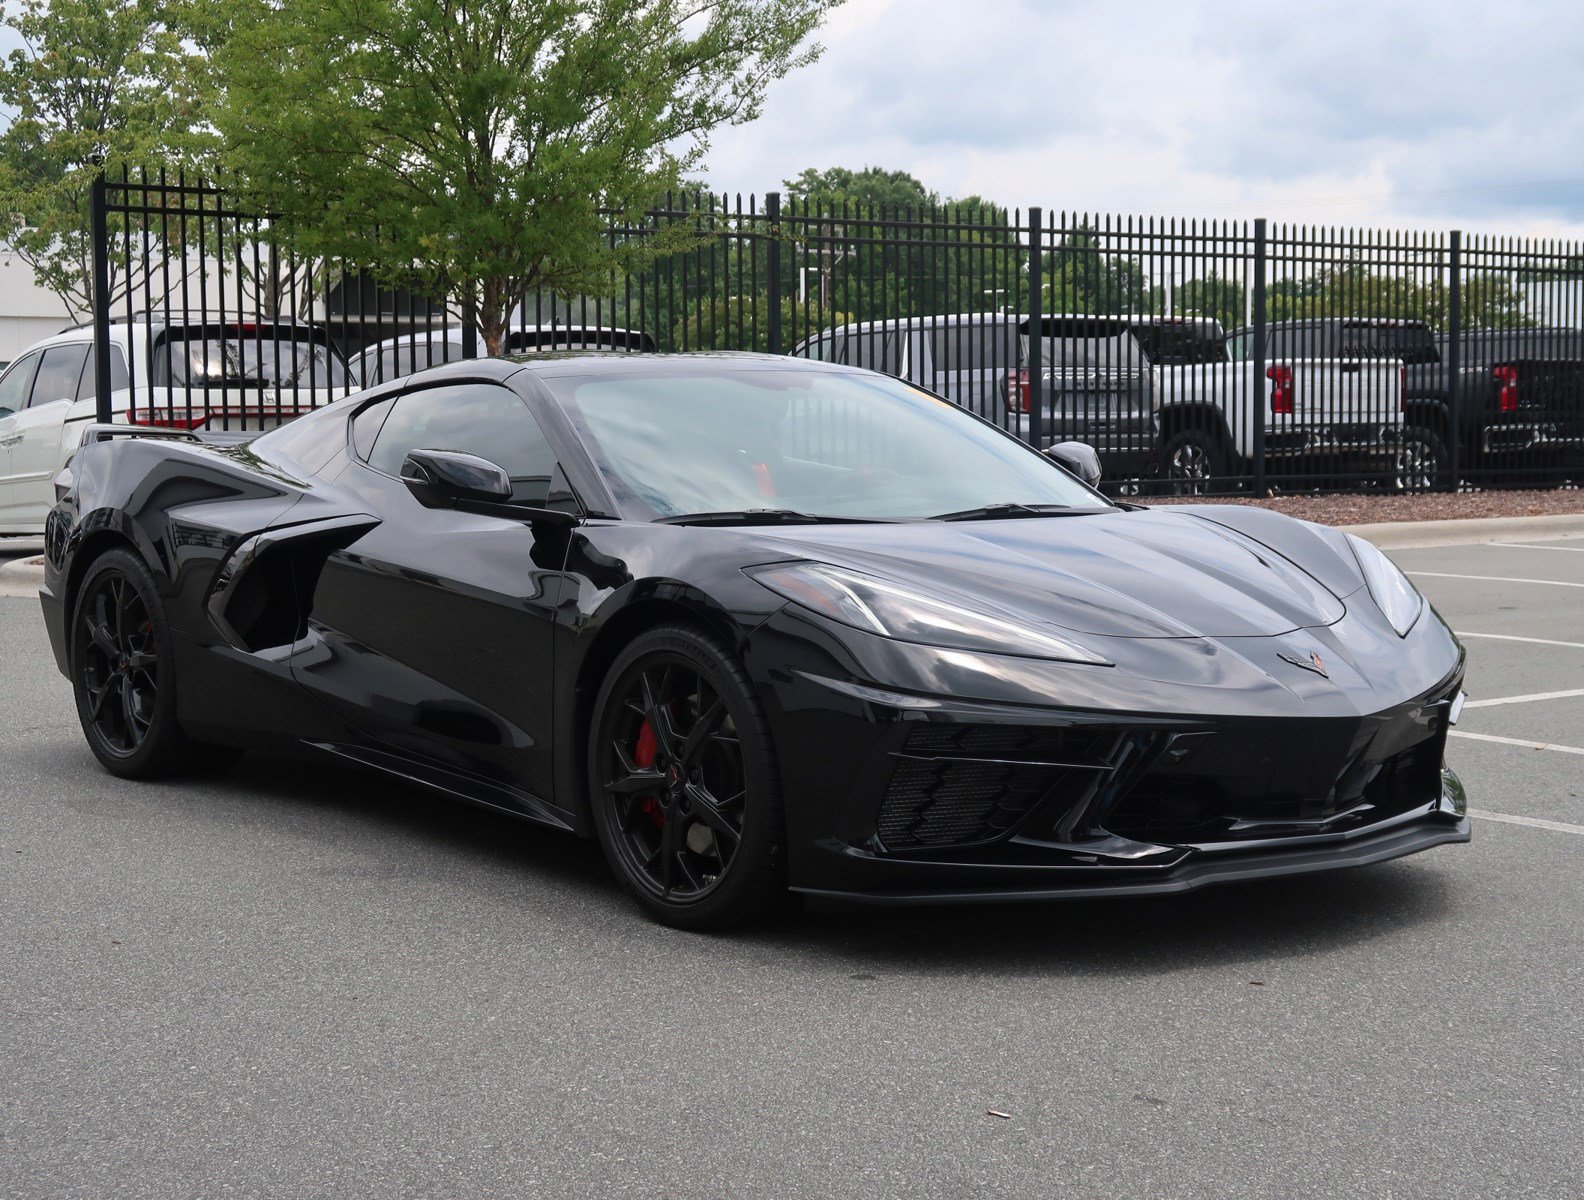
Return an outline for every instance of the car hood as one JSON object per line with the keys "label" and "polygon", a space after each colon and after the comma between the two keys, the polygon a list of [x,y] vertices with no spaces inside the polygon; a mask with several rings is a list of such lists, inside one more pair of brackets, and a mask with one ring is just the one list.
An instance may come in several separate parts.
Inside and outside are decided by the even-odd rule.
{"label": "car hood", "polygon": [[[804,526],[754,531],[787,548],[787,557],[825,561],[889,577],[930,593],[953,592],[985,601],[1009,613],[1081,633],[1115,637],[1260,637],[1332,625],[1346,613],[1344,598],[1363,586],[1358,577],[1327,570],[1331,588],[1259,540],[1182,511],[1120,510],[1104,513],[979,522]],[[1288,521],[1296,542],[1314,539],[1300,522]],[[1342,578],[1353,585],[1337,590]]]}

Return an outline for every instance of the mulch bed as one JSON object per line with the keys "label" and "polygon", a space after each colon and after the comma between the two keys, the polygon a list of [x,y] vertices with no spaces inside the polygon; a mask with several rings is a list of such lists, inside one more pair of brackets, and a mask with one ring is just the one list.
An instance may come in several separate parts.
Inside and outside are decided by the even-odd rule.
{"label": "mulch bed", "polygon": [[1289,495],[1259,500],[1243,497],[1165,499],[1161,497],[1137,500],[1147,505],[1208,503],[1255,505],[1324,524],[1335,525],[1584,513],[1584,488],[1544,490],[1493,490],[1473,492],[1400,495],[1358,494],[1340,495]]}

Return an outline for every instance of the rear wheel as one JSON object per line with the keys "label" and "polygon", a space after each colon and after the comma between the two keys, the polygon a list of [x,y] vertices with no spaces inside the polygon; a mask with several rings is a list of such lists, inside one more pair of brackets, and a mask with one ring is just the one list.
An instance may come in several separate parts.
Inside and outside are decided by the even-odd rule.
{"label": "rear wheel", "polygon": [[1444,486],[1450,478],[1450,457],[1444,441],[1438,432],[1425,426],[1411,426],[1405,429],[1397,450],[1392,487],[1399,492],[1429,492]]}
{"label": "rear wheel", "polygon": [[783,817],[773,749],[764,717],[741,666],[716,639],[686,626],[672,625],[644,633],[614,663],[596,701],[588,756],[593,816],[608,861],[629,892],[652,917],[666,924],[693,929],[722,928],[757,921],[786,899]]}
{"label": "rear wheel", "polygon": [[174,662],[169,626],[154,580],[140,558],[126,549],[108,551],[90,566],[74,604],[70,640],[70,663],[79,719],[90,747],[105,769],[126,778],[147,778],[220,766],[234,760],[241,751],[194,742],[184,734],[176,720]]}
{"label": "rear wheel", "polygon": [[1161,456],[1161,470],[1167,495],[1190,496],[1206,495],[1221,485],[1227,473],[1227,456],[1219,438],[1202,429],[1184,429],[1172,434],[1163,445]]}

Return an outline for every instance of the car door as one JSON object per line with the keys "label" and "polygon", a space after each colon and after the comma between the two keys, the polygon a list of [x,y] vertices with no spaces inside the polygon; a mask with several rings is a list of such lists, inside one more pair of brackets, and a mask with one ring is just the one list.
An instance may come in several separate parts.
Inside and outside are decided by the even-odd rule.
{"label": "car door", "polygon": [[77,396],[89,350],[88,342],[67,342],[43,348],[25,409],[15,415],[10,436],[11,466],[6,471],[11,482],[10,521],[32,531],[44,529],[44,517],[56,498],[51,485],[60,469],[60,437]]}
{"label": "car door", "polygon": [[90,344],[86,341],[53,345],[43,350],[26,409],[17,414],[10,448],[11,520],[31,530],[42,530],[45,518],[54,501],[53,481],[60,469],[62,433],[77,397]]}
{"label": "car door", "polygon": [[35,352],[18,359],[0,378],[0,533],[32,532],[22,526],[17,510],[17,495],[14,483],[14,450],[24,437],[20,427],[25,419],[32,384],[42,353]]}
{"label": "car door", "polygon": [[496,382],[451,383],[414,389],[370,405],[355,415],[348,464],[334,482],[351,508],[379,518],[377,524],[326,558],[310,601],[307,638],[293,657],[294,678],[368,737],[353,754],[417,774],[428,782],[544,818],[552,787],[553,619],[563,596],[576,592],[561,574],[568,545],[565,532],[537,532],[523,519],[425,507],[398,477],[403,459],[414,449],[448,449],[477,454],[504,468],[514,481],[514,501],[541,506],[575,507],[549,442],[523,399]]}

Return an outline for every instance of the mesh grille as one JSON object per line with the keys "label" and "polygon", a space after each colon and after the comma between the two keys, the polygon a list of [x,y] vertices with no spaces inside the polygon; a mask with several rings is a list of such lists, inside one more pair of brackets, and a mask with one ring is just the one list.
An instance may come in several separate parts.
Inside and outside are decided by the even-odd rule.
{"label": "mesh grille", "polygon": [[970,844],[988,841],[1008,831],[1060,778],[1063,772],[1040,766],[943,759],[931,760],[900,759],[882,804],[876,832],[888,850]]}

